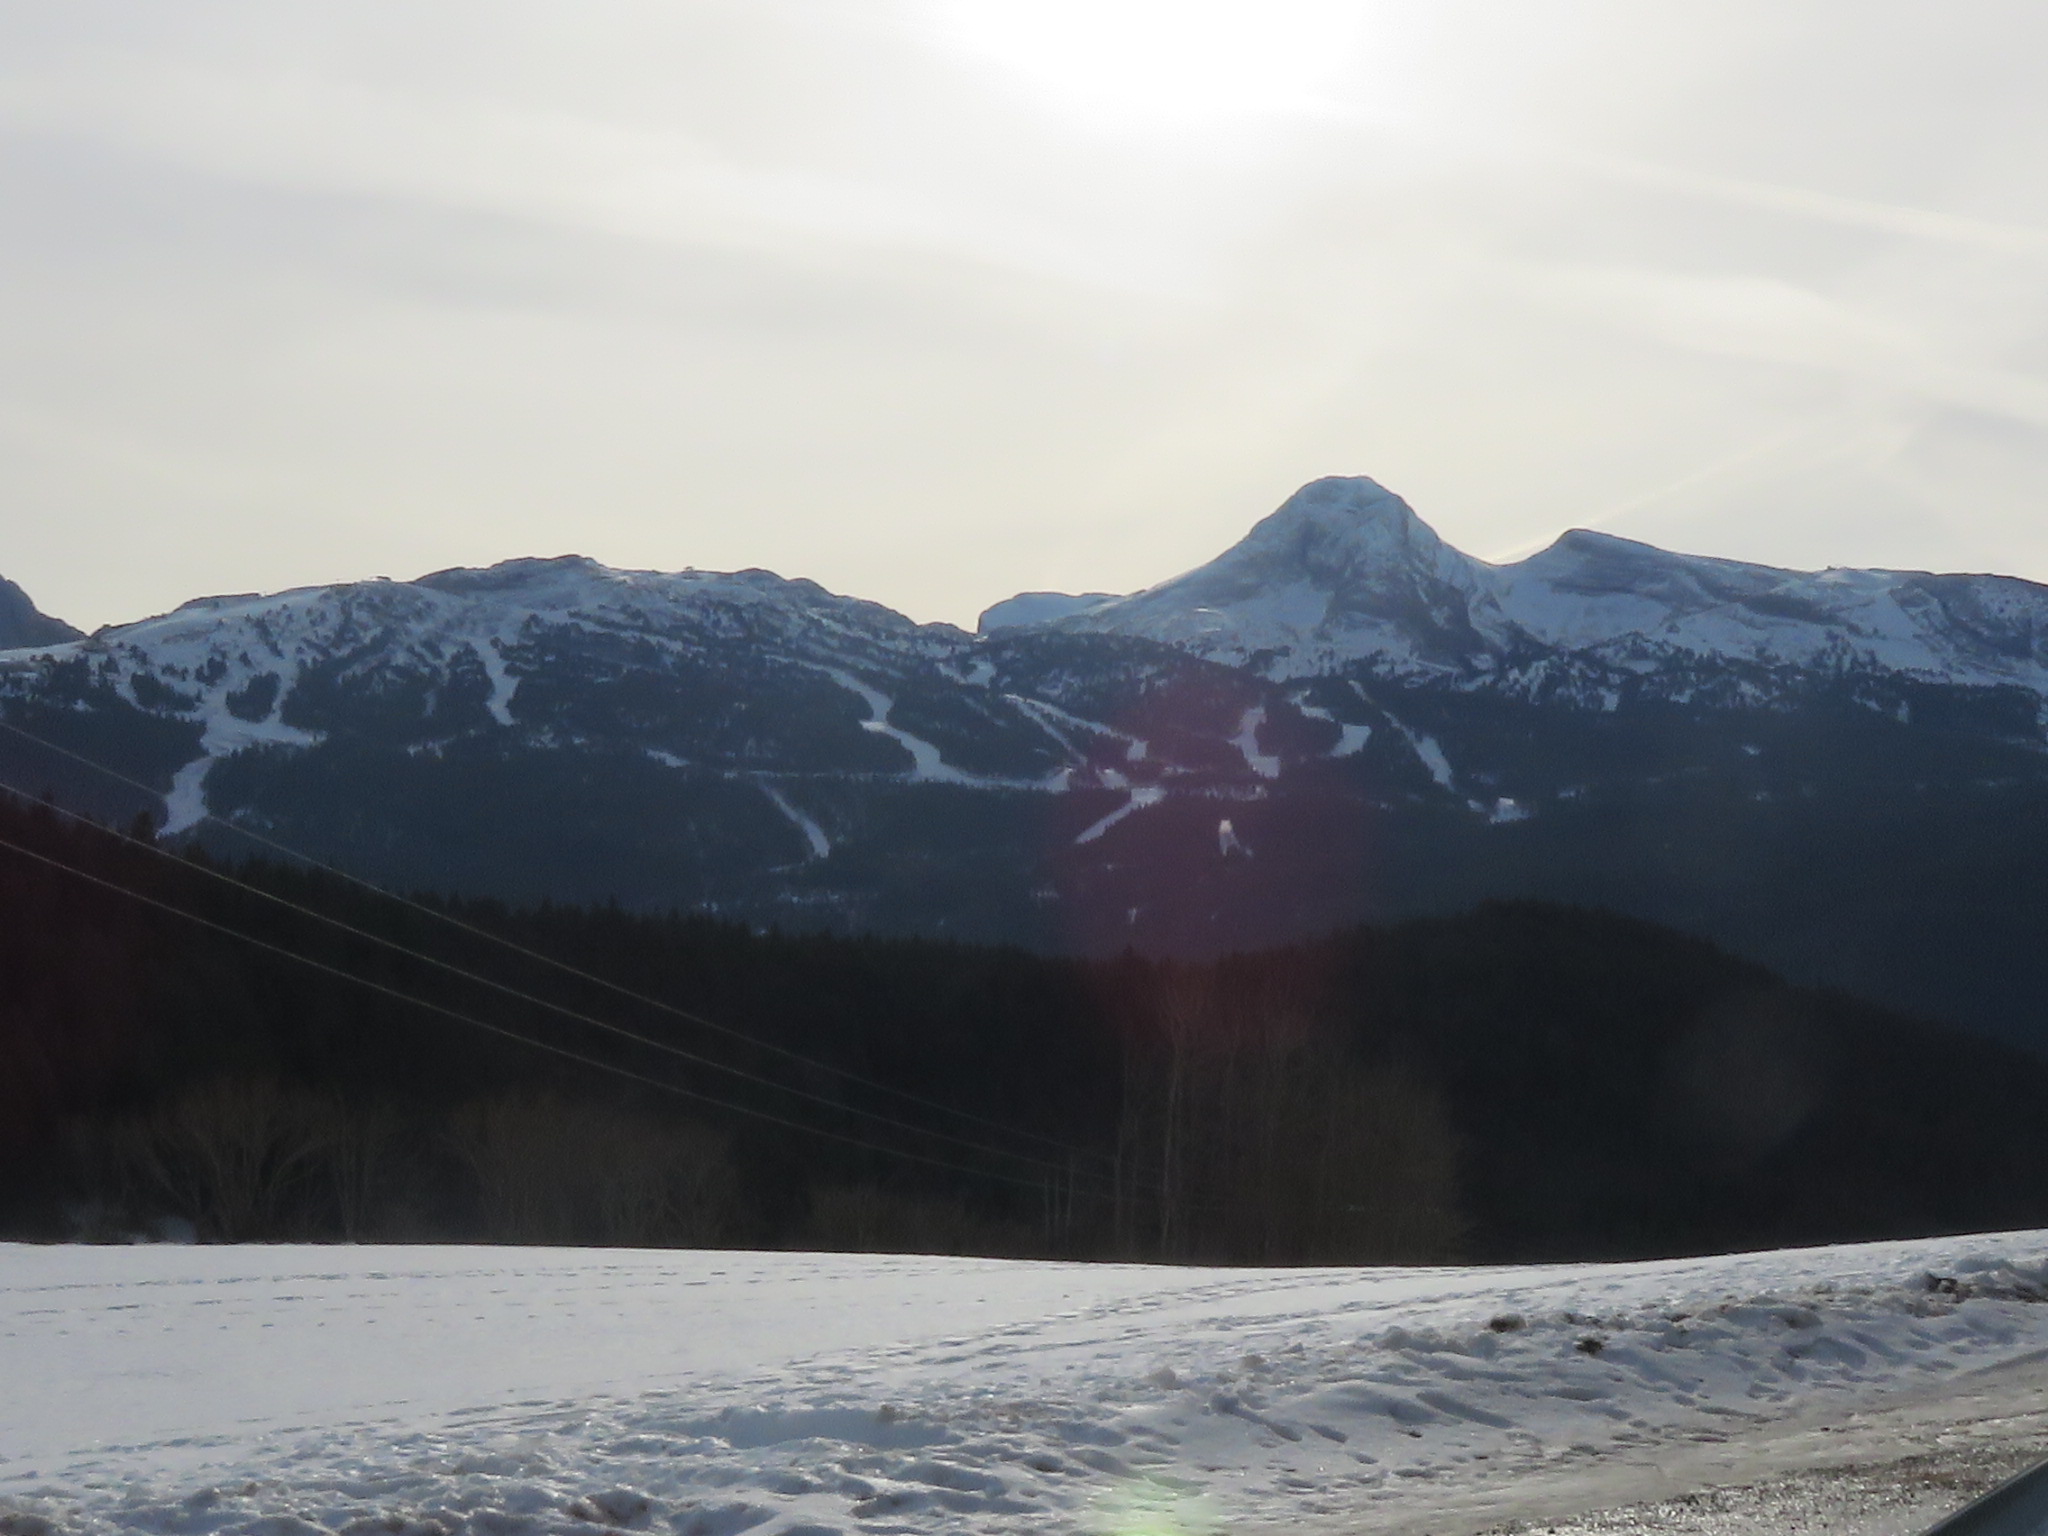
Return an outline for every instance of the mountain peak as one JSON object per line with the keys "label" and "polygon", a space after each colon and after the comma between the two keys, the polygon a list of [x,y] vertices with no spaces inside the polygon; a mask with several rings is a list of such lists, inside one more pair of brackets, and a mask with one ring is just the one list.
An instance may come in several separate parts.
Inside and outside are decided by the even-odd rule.
{"label": "mountain peak", "polygon": [[1307,483],[1258,524],[1225,559],[1240,551],[1260,557],[1289,559],[1309,575],[1342,578],[1359,575],[1361,567],[1423,560],[1433,565],[1446,546],[1401,497],[1364,476],[1329,476]]}
{"label": "mountain peak", "polygon": [[1415,576],[1452,577],[1470,562],[1447,546],[1402,498],[1365,476],[1327,476],[1307,483],[1258,523],[1236,544],[1206,565],[1138,595],[1132,602],[1170,591],[1239,600],[1257,590],[1304,582],[1335,591],[1406,583]]}
{"label": "mountain peak", "polygon": [[1421,521],[1402,498],[1370,477],[1333,475],[1311,480],[1295,491],[1263,522],[1284,519],[1315,519],[1332,523],[1386,523],[1404,526]]}
{"label": "mountain peak", "polygon": [[1803,668],[1846,657],[1873,668],[1940,680],[2020,685],[2048,696],[2048,589],[2018,581],[1861,571],[1801,572],[1673,551],[1595,530],[1574,528],[1526,560],[1494,567],[1447,545],[1401,498],[1368,477],[1330,476],[1306,484],[1215,560],[1143,592],[1050,621],[1057,626],[1136,635],[1277,677],[1314,675],[1364,662],[1410,675],[1491,673],[1506,655],[1526,647],[1731,660]]}
{"label": "mountain peak", "polygon": [[83,638],[82,632],[57,619],[42,613],[20,586],[4,578],[0,578],[0,650],[63,644]]}
{"label": "mountain peak", "polygon": [[1475,563],[1443,542],[1402,498],[1365,476],[1327,476],[1305,484],[1218,558],[1170,581],[1057,622],[1075,627],[1136,634],[1236,663],[1259,657],[1266,670],[1313,671],[1345,656],[1384,651],[1427,665],[1454,664],[1486,646],[1474,605],[1485,602]]}

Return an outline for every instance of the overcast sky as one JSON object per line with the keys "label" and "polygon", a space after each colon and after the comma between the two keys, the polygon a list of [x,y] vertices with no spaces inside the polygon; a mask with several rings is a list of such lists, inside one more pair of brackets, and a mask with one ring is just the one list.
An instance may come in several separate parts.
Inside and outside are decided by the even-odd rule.
{"label": "overcast sky", "polygon": [[1211,557],[1308,477],[1370,473],[1470,553],[1509,558],[1574,525],[1770,563],[1998,569],[2048,580],[2048,9],[2022,0],[1245,0],[71,0],[0,1],[0,566],[51,611],[88,626],[138,617],[191,597],[576,551],[627,567],[770,568],[956,623],[1019,588],[1133,590]]}

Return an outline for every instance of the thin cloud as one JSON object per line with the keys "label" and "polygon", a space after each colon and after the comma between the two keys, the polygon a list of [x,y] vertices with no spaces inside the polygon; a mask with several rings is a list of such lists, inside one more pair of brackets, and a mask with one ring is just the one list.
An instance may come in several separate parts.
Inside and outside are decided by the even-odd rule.
{"label": "thin cloud", "polygon": [[1732,206],[1841,226],[2031,258],[2048,255],[2048,228],[2002,222],[1912,206],[1854,198],[1810,189],[1698,172],[1624,157],[1576,154],[1558,161],[1590,176],[1621,185],[1647,188]]}
{"label": "thin cloud", "polygon": [[211,175],[288,188],[409,198],[656,243],[717,247],[773,256],[839,246],[937,254],[1088,286],[1143,292],[1153,285],[1118,272],[1103,250],[1018,221],[994,228],[902,185],[737,163],[699,137],[543,108],[520,110],[489,101],[416,99],[317,76],[260,77],[181,66],[141,68],[126,64],[81,77],[0,80],[0,131],[82,136]]}

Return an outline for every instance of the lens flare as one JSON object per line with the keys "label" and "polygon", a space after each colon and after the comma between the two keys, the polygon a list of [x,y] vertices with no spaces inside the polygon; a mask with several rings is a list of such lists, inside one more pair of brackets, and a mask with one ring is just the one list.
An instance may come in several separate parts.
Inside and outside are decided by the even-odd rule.
{"label": "lens flare", "polygon": [[1149,1479],[1133,1479],[1122,1484],[1099,1503],[1088,1528],[1098,1536],[1209,1536],[1222,1530],[1222,1520],[1209,1499],[1194,1491]]}

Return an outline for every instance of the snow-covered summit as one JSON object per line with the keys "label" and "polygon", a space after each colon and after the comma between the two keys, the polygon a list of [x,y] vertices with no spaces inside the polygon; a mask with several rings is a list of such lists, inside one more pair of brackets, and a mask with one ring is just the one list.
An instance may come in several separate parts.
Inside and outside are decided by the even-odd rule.
{"label": "snow-covered summit", "polygon": [[1064,620],[1066,626],[1142,636],[1234,664],[1259,663],[1277,676],[1319,671],[1342,659],[1378,654],[1412,665],[1456,665],[1488,647],[1499,629],[1479,566],[1443,542],[1401,498],[1365,477],[1326,477],[1303,487],[1216,560],[1163,583]]}
{"label": "snow-covered summit", "polygon": [[[629,674],[649,677],[707,665],[726,678],[727,716],[736,719],[769,676],[795,677],[832,696],[844,691],[830,678],[855,672],[886,679],[955,654],[970,638],[949,626],[922,626],[888,608],[765,571],[668,573],[613,569],[580,555],[441,571],[407,583],[381,579],[287,591],[196,599],[164,615],[9,657],[10,671],[31,675],[78,664],[106,695],[200,729],[194,755],[172,779],[164,831],[182,833],[208,814],[206,781],[215,764],[249,748],[312,748],[336,729],[387,736],[414,751],[435,751],[489,729],[525,725],[573,741],[587,728],[565,729],[597,685]],[[635,707],[652,729],[681,731],[678,701],[648,697]],[[524,694],[541,677],[546,703],[529,707]]]}
{"label": "snow-covered summit", "polygon": [[1061,627],[1144,636],[1277,677],[1317,675],[1363,661],[1395,674],[1484,673],[1537,653],[1572,652],[1633,666],[1665,660],[1742,662],[1795,667],[1860,665],[1937,681],[1976,684],[2014,683],[2048,694],[2048,588],[2010,577],[1835,569],[1811,573],[1683,554],[1588,530],[1569,531],[1547,549],[1518,563],[1496,566],[1463,554],[1442,541],[1400,498],[1364,476],[1311,481],[1216,560],[1143,592],[1052,620]]}
{"label": "snow-covered summit", "polygon": [[439,662],[467,647],[483,655],[545,628],[636,634],[658,642],[697,643],[723,636],[840,652],[849,646],[913,646],[931,630],[877,603],[835,595],[808,580],[788,580],[767,571],[668,573],[610,568],[584,556],[512,559],[484,568],[453,568],[406,582],[378,580],[195,600],[166,615],[102,631],[87,646],[113,654],[144,652],[154,661],[205,669],[215,657],[230,671],[353,654],[359,666],[399,660]]}

